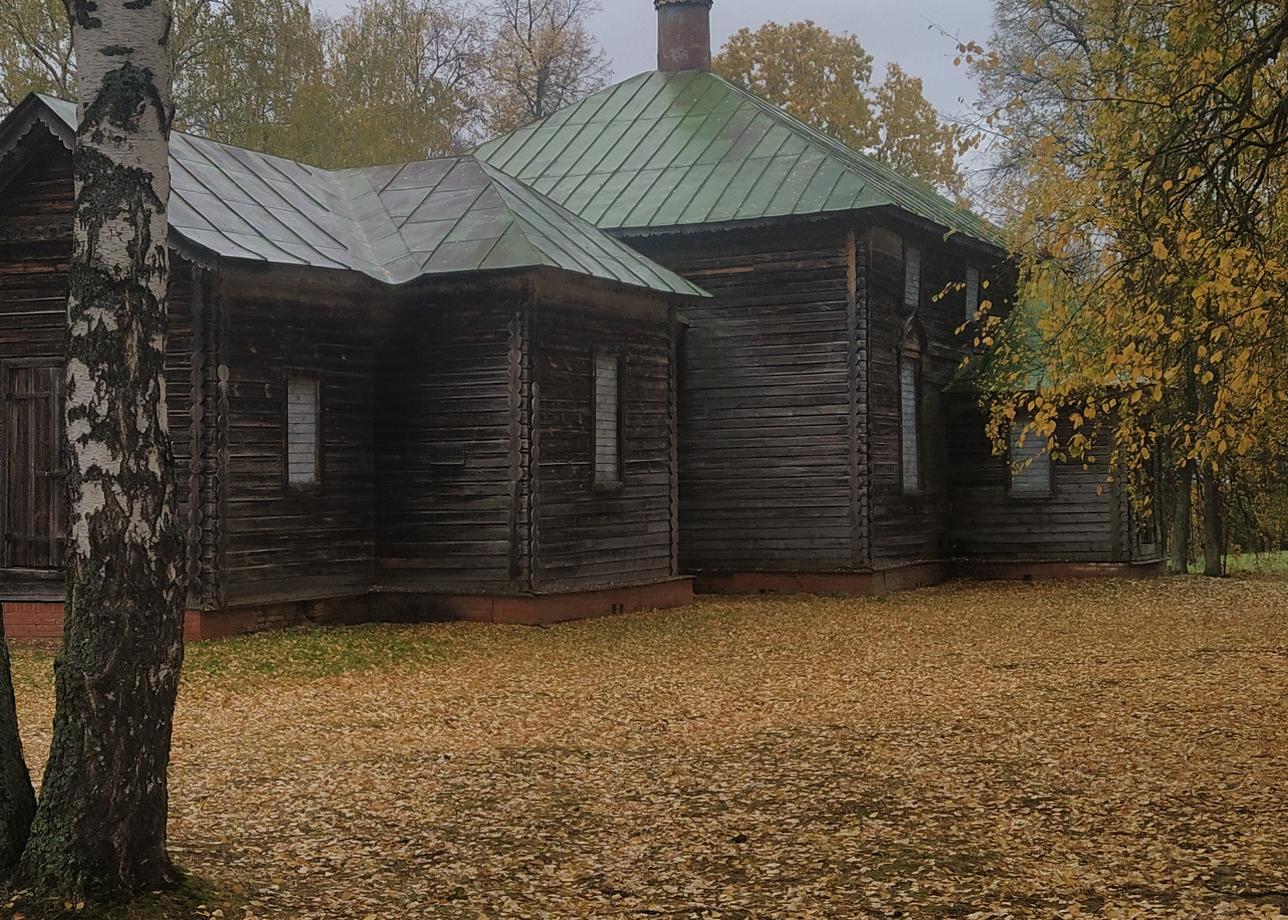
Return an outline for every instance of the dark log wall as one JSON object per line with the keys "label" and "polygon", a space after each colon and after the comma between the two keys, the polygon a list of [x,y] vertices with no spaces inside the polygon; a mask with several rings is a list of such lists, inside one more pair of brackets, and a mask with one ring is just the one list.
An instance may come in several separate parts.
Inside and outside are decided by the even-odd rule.
{"label": "dark log wall", "polygon": [[[6,183],[0,191],[0,360],[47,358],[61,362],[65,351],[66,300],[72,241],[73,190],[70,153],[41,126],[35,127],[13,154],[12,163],[24,163],[13,172],[5,171]],[[177,257],[172,259],[167,370],[168,416],[173,439],[182,518],[190,521],[190,495],[201,485],[190,480],[194,442],[192,427],[193,369],[193,306],[194,270],[191,264]],[[20,579],[0,576],[0,593],[61,596],[61,576],[45,583],[41,589]],[[199,597],[205,576],[189,566],[193,593]]]}
{"label": "dark log wall", "polygon": [[[883,228],[873,228],[865,234],[870,351],[869,395],[872,522],[872,561],[875,569],[948,556],[949,476],[950,458],[945,436],[947,419],[942,391],[951,383],[963,357],[968,338],[955,332],[964,320],[964,294],[950,285],[964,281],[966,263],[962,255],[926,236],[902,235]],[[916,324],[925,337],[921,382],[921,461],[922,487],[916,495],[904,495],[901,464],[901,432],[899,354],[913,312],[905,297],[905,244],[921,248],[920,303],[916,310]]]}
{"label": "dark log wall", "polygon": [[862,489],[851,491],[851,476],[864,473],[859,464],[852,464],[852,433],[862,422],[861,392],[851,389],[859,363],[849,294],[860,279],[850,279],[847,229],[833,224],[629,240],[632,246],[681,273],[716,296],[712,301],[685,307],[680,380],[680,554],[682,571],[823,571],[853,567],[864,540],[864,520],[854,510],[863,499]]}
{"label": "dark log wall", "polygon": [[[535,384],[535,417],[538,458],[533,475],[536,510],[534,518],[535,588],[541,591],[587,589],[662,580],[676,575],[672,555],[672,448],[670,327],[664,322],[625,319],[598,313],[544,306],[537,308],[532,321],[532,371]],[[621,487],[597,488],[593,482],[594,354],[599,350],[616,353],[620,359],[620,405],[622,434]]]}
{"label": "dark log wall", "polygon": [[[955,554],[969,559],[1088,562],[1131,560],[1135,539],[1124,494],[1110,479],[1107,460],[1086,469],[1082,463],[1053,463],[1053,491],[1049,498],[1021,498],[1008,495],[1008,460],[995,454],[985,431],[985,416],[973,396],[952,395],[949,434],[953,459],[953,502],[952,541]],[[1098,437],[1096,453],[1103,459],[1108,453],[1108,437]]]}
{"label": "dark log wall", "polygon": [[[374,555],[374,464],[373,441],[375,345],[378,334],[373,292],[361,280],[341,275],[225,265],[220,281],[220,359],[227,369],[226,444],[220,463],[223,473],[224,513],[221,557],[225,605],[366,593],[372,583]],[[315,487],[288,486],[285,465],[286,378],[289,371],[316,375],[320,383],[320,444],[321,482]]]}
{"label": "dark log wall", "polygon": [[527,451],[527,385],[518,296],[512,292],[492,296],[490,305],[464,297],[443,303],[423,293],[402,305],[380,360],[379,405],[376,419],[378,458],[379,581],[382,586],[449,592],[491,592],[518,589],[526,584],[526,490],[522,483]]}

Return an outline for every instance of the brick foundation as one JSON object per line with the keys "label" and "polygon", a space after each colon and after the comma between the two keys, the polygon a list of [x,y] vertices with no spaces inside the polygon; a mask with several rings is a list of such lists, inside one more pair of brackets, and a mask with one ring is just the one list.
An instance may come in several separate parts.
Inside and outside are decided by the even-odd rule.
{"label": "brick foundation", "polygon": [[829,596],[882,596],[896,592],[939,584],[948,577],[947,568],[943,563],[926,563],[870,572],[803,573],[787,572],[756,572],[704,573],[695,579],[695,590],[700,594],[748,595],[755,594],[811,594]]}
{"label": "brick foundation", "polygon": [[[218,612],[188,610],[185,614],[185,641],[203,641],[310,624],[353,624],[365,622],[417,622],[458,620],[517,625],[546,625],[573,620],[686,605],[693,602],[692,580],[683,578],[648,585],[542,596],[437,595],[422,594],[383,594],[248,606]],[[15,639],[62,639],[63,602],[0,602],[7,637]]]}
{"label": "brick foundation", "polygon": [[373,597],[377,619],[416,622],[428,620],[455,620],[499,624],[536,626],[648,610],[685,606],[693,602],[694,591],[692,579],[681,578],[647,585],[547,595],[514,596],[400,594],[383,594]]}
{"label": "brick foundation", "polygon": [[[958,561],[951,563],[925,563],[867,573],[821,573],[759,572],[707,573],[694,579],[682,578],[647,585],[571,593],[525,596],[453,595],[383,593],[359,596],[250,606],[215,612],[188,610],[185,615],[185,640],[203,641],[309,624],[353,624],[365,622],[415,622],[459,620],[510,625],[543,625],[645,610],[679,607],[692,603],[695,593],[734,595],[812,594],[830,596],[878,596],[939,584],[951,577],[981,580],[1032,581],[1083,578],[1153,578],[1166,572],[1163,561],[1145,564],[1028,562],[996,563]],[[2,601],[0,609],[9,639],[57,640],[62,638],[63,603],[43,601]]]}
{"label": "brick foundation", "polygon": [[1092,578],[1151,578],[1163,576],[1167,570],[1163,561],[1147,563],[1076,563],[1054,562],[972,562],[964,561],[953,564],[952,570],[955,577],[979,580],[1034,581]]}
{"label": "brick foundation", "polygon": [[54,602],[0,601],[0,613],[3,617],[5,634],[8,638],[29,639],[62,639],[63,602]]}

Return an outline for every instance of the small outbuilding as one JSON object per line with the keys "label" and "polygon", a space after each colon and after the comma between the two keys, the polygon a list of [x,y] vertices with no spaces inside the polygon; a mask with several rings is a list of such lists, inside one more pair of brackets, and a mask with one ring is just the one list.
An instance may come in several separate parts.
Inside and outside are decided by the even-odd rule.
{"label": "small outbuilding", "polygon": [[[463,618],[528,623],[686,603],[692,592],[678,562],[677,306],[702,300],[705,293],[512,178],[468,156],[365,169],[329,171],[176,133],[172,140],[169,412],[187,526],[190,636],[221,635],[312,619]],[[33,95],[0,124],[0,523],[0,605],[14,634],[60,633],[64,518],[60,456],[63,333],[72,232],[74,105]]]}

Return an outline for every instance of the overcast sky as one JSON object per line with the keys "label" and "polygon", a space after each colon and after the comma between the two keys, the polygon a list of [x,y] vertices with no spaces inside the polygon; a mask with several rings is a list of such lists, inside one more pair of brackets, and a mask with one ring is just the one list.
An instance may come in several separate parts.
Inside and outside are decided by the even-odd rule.
{"label": "overcast sky", "polygon": [[[991,0],[768,0],[716,0],[712,11],[713,43],[717,51],[730,34],[745,26],[754,29],[770,20],[782,22],[810,19],[831,30],[853,32],[876,60],[878,81],[887,61],[898,61],[908,72],[924,79],[927,96],[944,114],[952,115],[963,110],[959,100],[974,101],[973,85],[963,68],[954,67],[955,45],[931,24],[963,39],[985,43],[991,30]],[[655,15],[652,0],[600,0],[604,9],[593,18],[592,27],[613,60],[618,79],[656,68]]]}
{"label": "overcast sky", "polygon": [[[960,99],[974,100],[973,84],[962,68],[953,67],[954,42],[932,28],[932,24],[966,40],[987,41],[991,25],[991,0],[785,0],[716,0],[712,11],[713,41],[716,50],[740,27],[756,28],[770,20],[782,22],[812,19],[830,30],[854,32],[876,60],[878,81],[887,61],[898,61],[909,73],[923,78],[928,98],[947,116],[961,112]],[[656,17],[652,0],[600,0],[603,10],[593,18],[592,27],[612,59],[616,76],[621,80],[656,67]],[[342,14],[351,0],[315,0],[317,7],[333,15]]]}

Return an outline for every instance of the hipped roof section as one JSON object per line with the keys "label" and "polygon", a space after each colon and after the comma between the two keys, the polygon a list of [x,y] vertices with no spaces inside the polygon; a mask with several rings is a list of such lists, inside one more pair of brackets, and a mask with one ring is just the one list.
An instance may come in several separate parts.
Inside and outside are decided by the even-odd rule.
{"label": "hipped roof section", "polygon": [[593,95],[542,120],[482,145],[476,152],[480,159],[528,184],[602,229],[625,232],[670,229],[891,207],[996,249],[1001,246],[996,229],[976,214],[955,204],[926,184],[907,177],[799,121],[781,109],[714,74],[696,71],[645,73]]}
{"label": "hipped roof section", "polygon": [[[185,241],[221,257],[278,264],[356,271],[394,286],[427,277],[467,273],[550,268],[671,295],[706,296],[704,292],[507,175],[468,155],[363,169],[327,170],[177,132],[170,142],[171,192],[168,216],[172,232]],[[75,104],[43,95],[31,96],[0,125],[0,140],[43,110],[55,117],[65,143],[70,143],[78,121]]]}

